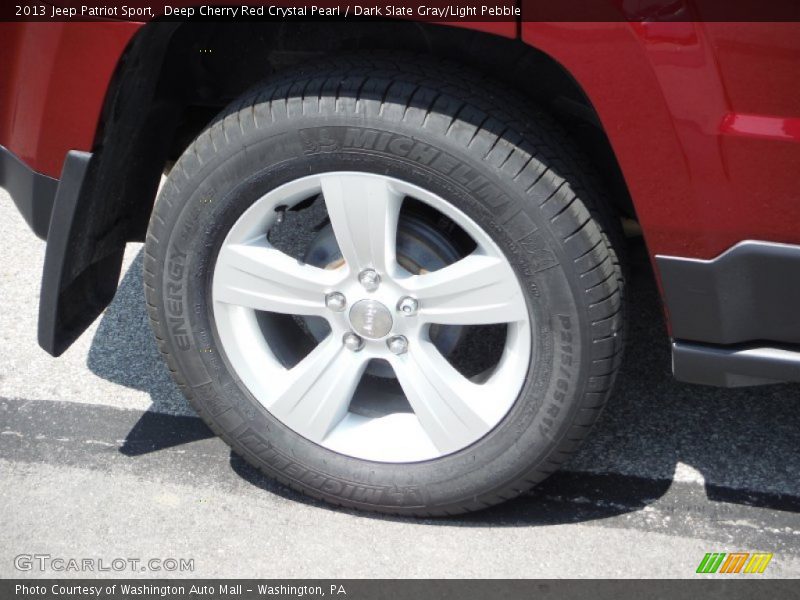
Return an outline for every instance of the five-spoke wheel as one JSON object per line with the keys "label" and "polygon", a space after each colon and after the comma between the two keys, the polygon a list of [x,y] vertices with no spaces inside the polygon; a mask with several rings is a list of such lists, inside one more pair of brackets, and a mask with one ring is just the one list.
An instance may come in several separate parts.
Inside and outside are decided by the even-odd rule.
{"label": "five-spoke wheel", "polygon": [[[363,459],[392,462],[429,460],[461,449],[485,435],[503,418],[515,400],[525,378],[531,351],[528,309],[517,278],[499,248],[474,221],[436,194],[391,177],[359,172],[331,172],[297,179],[260,197],[234,224],[219,250],[213,277],[214,312],[221,343],[237,375],[269,412],[304,437],[332,450]],[[470,253],[437,270],[415,275],[402,266],[397,253],[398,225],[405,199],[420,202],[458,225],[475,243]],[[268,235],[280,212],[316,196],[324,203],[343,261],[337,268],[325,269],[296,260],[270,243]],[[450,363],[431,339],[431,326],[470,326],[506,324],[505,341],[500,359],[490,372],[468,378]],[[327,321],[329,332],[308,354],[289,368],[280,360],[281,333],[267,334],[259,323],[258,312],[318,317]],[[411,410],[367,416],[370,411],[351,409],[351,403],[370,361],[387,361]],[[368,396],[358,404],[370,408]]]}

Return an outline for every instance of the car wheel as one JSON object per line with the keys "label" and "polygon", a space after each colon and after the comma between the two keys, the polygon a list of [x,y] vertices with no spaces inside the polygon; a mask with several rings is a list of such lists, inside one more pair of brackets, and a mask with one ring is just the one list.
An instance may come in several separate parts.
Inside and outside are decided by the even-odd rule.
{"label": "car wheel", "polygon": [[610,237],[614,224],[601,212],[604,205],[592,171],[549,118],[482,77],[443,62],[343,59],[313,68],[278,75],[236,101],[187,148],[166,180],[151,218],[145,251],[145,290],[155,336],[175,378],[202,418],[248,462],[293,488],[336,504],[389,513],[443,515],[475,510],[518,495],[549,475],[573,453],[605,405],[622,351],[622,277]]}

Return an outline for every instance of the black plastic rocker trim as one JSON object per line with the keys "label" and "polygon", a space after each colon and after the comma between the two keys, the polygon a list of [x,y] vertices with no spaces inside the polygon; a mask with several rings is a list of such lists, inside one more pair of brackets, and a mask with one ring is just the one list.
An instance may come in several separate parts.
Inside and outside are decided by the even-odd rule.
{"label": "black plastic rocker trim", "polygon": [[727,387],[734,387],[800,380],[800,246],[759,241],[743,241],[710,261],[669,256],[656,256],[672,333],[673,374],[680,381]]}
{"label": "black plastic rocker trim", "polygon": [[679,341],[674,341],[672,346],[673,374],[679,381],[723,387],[739,387],[792,381],[796,382],[800,381],[800,350],[774,347],[718,347]]}
{"label": "black plastic rocker trim", "polygon": [[29,167],[13,153],[5,147],[0,145],[0,186],[6,189],[20,212],[29,226],[37,236],[43,239],[47,237],[58,180],[37,172]]}
{"label": "black plastic rocker trim", "polygon": [[726,345],[765,340],[775,344],[800,344],[800,246],[759,241],[742,241],[711,261],[669,256],[656,256],[673,338],[680,340],[690,340],[708,344]]}

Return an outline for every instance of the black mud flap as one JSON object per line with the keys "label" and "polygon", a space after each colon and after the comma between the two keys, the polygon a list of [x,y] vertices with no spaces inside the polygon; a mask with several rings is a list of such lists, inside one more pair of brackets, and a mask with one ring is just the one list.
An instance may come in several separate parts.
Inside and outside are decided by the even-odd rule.
{"label": "black mud flap", "polygon": [[93,155],[86,152],[70,151],[66,157],[56,195],[48,232],[39,311],[38,336],[40,346],[53,356],[61,355],[95,319],[112,300],[117,287],[125,245],[99,256],[92,253],[97,246],[84,238],[91,233],[93,228],[87,226],[87,217],[78,210]]}

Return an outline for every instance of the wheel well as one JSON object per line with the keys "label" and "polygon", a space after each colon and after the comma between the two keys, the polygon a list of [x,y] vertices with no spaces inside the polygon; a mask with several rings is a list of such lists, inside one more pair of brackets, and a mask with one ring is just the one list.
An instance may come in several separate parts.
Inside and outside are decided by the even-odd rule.
{"label": "wheel well", "polygon": [[[298,67],[334,53],[389,51],[424,54],[452,60],[489,75],[526,96],[553,115],[594,162],[620,215],[633,216],[632,204],[614,153],[591,103],[571,75],[552,58],[522,42],[467,29],[405,21],[344,23],[292,22],[231,24],[215,23],[152,23],[144,26],[131,43],[118,68],[107,99],[94,150],[107,155],[124,154],[114,146],[126,145],[125,155],[133,160],[132,168],[125,171],[117,196],[124,195],[126,240],[143,240],[158,178],[163,169],[174,161],[225,105],[278,69]],[[145,127],[150,131],[131,137],[128,133]],[[109,155],[104,164],[120,173]]]}

